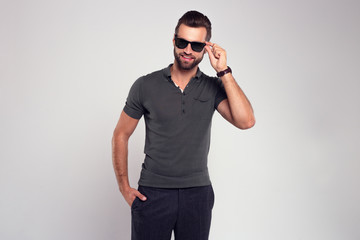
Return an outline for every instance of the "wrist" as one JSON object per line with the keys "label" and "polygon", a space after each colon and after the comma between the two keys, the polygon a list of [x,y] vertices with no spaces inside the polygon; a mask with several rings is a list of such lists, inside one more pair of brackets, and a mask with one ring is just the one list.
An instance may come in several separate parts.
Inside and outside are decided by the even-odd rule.
{"label": "wrist", "polygon": [[129,191],[130,187],[131,189],[130,185],[121,185],[119,188],[119,189],[122,194]]}
{"label": "wrist", "polygon": [[217,76],[220,77],[221,77],[228,73],[232,73],[232,71],[230,67],[228,65],[227,68],[221,71],[217,72]]}
{"label": "wrist", "polygon": [[214,68],[217,73],[218,73],[227,69],[229,67],[225,65],[226,66],[218,67],[219,68]]}
{"label": "wrist", "polygon": [[123,177],[119,177],[118,182],[119,189],[121,193],[127,192],[131,187],[130,186],[127,176],[121,176]]}

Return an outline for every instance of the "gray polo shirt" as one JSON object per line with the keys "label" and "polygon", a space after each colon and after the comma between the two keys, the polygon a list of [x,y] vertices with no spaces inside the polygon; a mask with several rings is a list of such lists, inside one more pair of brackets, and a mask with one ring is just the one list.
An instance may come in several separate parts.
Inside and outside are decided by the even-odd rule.
{"label": "gray polo shirt", "polygon": [[168,67],[139,78],[134,83],[131,88],[124,107],[124,112],[132,118],[139,119],[144,115],[146,130],[146,136],[144,152],[145,156],[140,178],[139,185],[164,188],[180,188],[211,185],[207,165],[207,161],[210,144],[211,124],[213,114],[219,103],[227,97],[221,79],[207,76],[198,69],[195,77],[191,79],[183,92],[174,83],[171,78],[170,68],[172,63]]}

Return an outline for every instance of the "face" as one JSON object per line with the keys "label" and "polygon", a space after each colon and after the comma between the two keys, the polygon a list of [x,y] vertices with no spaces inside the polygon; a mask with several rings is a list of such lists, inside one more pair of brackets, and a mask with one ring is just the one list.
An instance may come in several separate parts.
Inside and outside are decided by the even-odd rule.
{"label": "face", "polygon": [[[184,70],[190,70],[197,66],[202,60],[205,52],[205,48],[200,52],[196,52],[192,50],[191,45],[192,44],[188,44],[184,49],[179,49],[175,44],[175,39],[173,39],[174,51],[174,56],[179,69]],[[188,41],[193,42],[205,42],[206,36],[206,28],[204,27],[195,28],[191,27],[181,24],[178,31],[177,36],[178,38],[182,38]]]}

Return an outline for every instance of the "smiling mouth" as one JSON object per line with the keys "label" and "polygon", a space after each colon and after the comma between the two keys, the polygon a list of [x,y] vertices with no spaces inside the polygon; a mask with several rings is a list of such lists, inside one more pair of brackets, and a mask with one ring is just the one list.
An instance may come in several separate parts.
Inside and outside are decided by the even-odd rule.
{"label": "smiling mouth", "polygon": [[191,60],[195,59],[189,56],[187,56],[181,55],[182,59],[188,62],[193,61]]}

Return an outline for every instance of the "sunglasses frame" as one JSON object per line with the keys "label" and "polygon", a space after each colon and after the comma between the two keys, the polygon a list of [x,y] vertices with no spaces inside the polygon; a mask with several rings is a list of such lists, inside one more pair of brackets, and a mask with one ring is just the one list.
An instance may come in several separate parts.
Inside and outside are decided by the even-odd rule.
{"label": "sunglasses frame", "polygon": [[[196,52],[201,52],[204,48],[206,44],[206,43],[199,42],[195,41],[192,42],[185,39],[181,38],[178,37],[176,33],[174,38],[175,40],[175,46],[180,49],[183,49],[187,47],[190,42],[191,48],[192,50]],[[185,43],[187,44],[183,47],[181,47],[180,48],[178,40],[179,42],[179,40],[184,42]],[[200,47],[202,48],[197,49],[197,44],[199,48]],[[195,46],[193,45],[196,44]]]}

